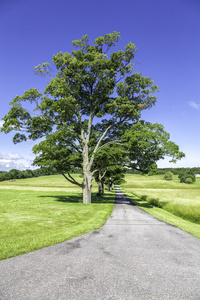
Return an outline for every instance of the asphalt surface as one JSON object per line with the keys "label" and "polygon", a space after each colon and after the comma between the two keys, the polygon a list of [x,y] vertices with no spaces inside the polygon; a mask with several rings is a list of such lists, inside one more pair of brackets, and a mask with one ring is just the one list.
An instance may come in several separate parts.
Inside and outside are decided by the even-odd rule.
{"label": "asphalt surface", "polygon": [[91,300],[141,300],[145,299],[152,300],[200,300],[200,240],[176,228],[149,215],[133,205],[118,190],[115,205],[111,216],[103,227],[86,235],[24,255],[9,259],[0,262],[0,300],[30,300],[57,299],[68,300],[84,299]]}

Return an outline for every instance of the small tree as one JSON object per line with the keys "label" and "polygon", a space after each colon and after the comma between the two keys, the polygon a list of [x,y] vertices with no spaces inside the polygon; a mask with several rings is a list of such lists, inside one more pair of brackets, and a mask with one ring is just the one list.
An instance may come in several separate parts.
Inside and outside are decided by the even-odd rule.
{"label": "small tree", "polygon": [[97,171],[94,175],[95,179],[98,184],[98,191],[99,195],[104,194],[104,183],[108,184],[108,190],[110,190],[110,186],[116,181],[113,179],[117,177],[115,176],[124,176],[120,174],[125,172],[123,166],[127,164],[128,163],[127,158],[127,152],[125,151],[125,147],[121,145],[122,144],[116,146],[111,144],[104,148],[99,152],[95,155],[94,168],[98,170]]}
{"label": "small tree", "polygon": [[192,183],[196,181],[196,177],[190,173],[189,174],[187,173],[182,173],[179,175],[180,181],[180,183]]}
{"label": "small tree", "polygon": [[113,186],[113,185],[118,184],[118,185],[125,182],[124,178],[125,176],[125,168],[124,168],[120,166],[114,166],[109,168],[108,172],[107,172],[104,180],[107,185],[107,187],[108,191],[112,190]]}
{"label": "small tree", "polygon": [[185,180],[185,183],[189,184],[193,183],[192,179],[187,177]]}
{"label": "small tree", "polygon": [[166,172],[163,178],[165,180],[169,181],[173,179],[173,173],[169,171],[170,172]]}

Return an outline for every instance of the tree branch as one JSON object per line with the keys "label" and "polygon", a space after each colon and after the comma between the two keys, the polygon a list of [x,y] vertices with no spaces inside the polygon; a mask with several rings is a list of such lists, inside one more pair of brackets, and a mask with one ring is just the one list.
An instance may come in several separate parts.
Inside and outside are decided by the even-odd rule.
{"label": "tree branch", "polygon": [[109,130],[112,126],[112,125],[108,126],[107,128],[101,136],[98,141],[96,145],[94,150],[93,151],[90,161],[89,165],[90,167],[90,169],[92,165],[94,160],[94,156],[98,149],[101,142],[106,135]]}
{"label": "tree branch", "polygon": [[112,144],[124,145],[118,140],[113,140],[115,141],[111,141],[101,146],[97,149],[96,153],[105,147]]}
{"label": "tree branch", "polygon": [[93,152],[93,154],[96,153],[98,149],[101,142],[106,135],[109,130],[112,126],[113,125],[108,126],[107,128],[101,136],[98,141]]}
{"label": "tree branch", "polygon": [[78,183],[68,172],[68,176],[71,178],[69,178],[63,173],[61,173],[65,178],[67,180],[71,183],[77,185],[82,188],[82,184]]}
{"label": "tree branch", "polygon": [[101,179],[104,177],[107,171],[106,169],[101,177]]}
{"label": "tree branch", "polygon": [[91,111],[90,116],[88,123],[87,133],[86,140],[88,144],[89,142],[91,131],[92,123],[94,115],[94,112],[92,112]]}
{"label": "tree branch", "polygon": [[99,170],[97,169],[91,172],[92,176]]}

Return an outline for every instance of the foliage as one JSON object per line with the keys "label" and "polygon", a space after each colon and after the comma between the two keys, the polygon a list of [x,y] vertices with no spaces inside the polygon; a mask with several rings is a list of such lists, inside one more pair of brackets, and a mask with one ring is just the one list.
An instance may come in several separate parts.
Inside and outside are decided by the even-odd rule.
{"label": "foliage", "polygon": [[40,168],[38,169],[33,170],[27,169],[22,171],[17,169],[12,169],[9,171],[8,172],[4,171],[0,171],[0,181],[10,180],[26,178],[30,178],[35,177],[47,175],[57,174],[57,172],[55,170],[54,172],[49,170],[48,171],[45,169]]}
{"label": "foliage", "polygon": [[190,172],[191,173],[180,173],[178,177],[180,179],[180,183],[186,183],[190,184],[196,181],[196,177]]}
{"label": "foliage", "polygon": [[94,174],[95,181],[98,183],[99,190],[98,194],[100,195],[104,193],[104,184],[107,184],[108,188],[108,190],[110,190],[114,184],[119,184],[123,178],[124,176],[125,170],[123,166],[127,161],[126,160],[126,156],[127,156],[126,152],[122,146],[120,145],[116,146],[111,144],[106,147],[96,154],[95,159],[94,166],[97,171]]}
{"label": "foliage", "polygon": [[157,166],[155,162],[154,164],[152,164],[148,172],[148,176],[152,176],[157,174]]}
{"label": "foliage", "polygon": [[138,121],[128,130],[124,133],[123,138],[126,143],[128,150],[128,156],[130,161],[129,166],[142,172],[147,173],[152,170],[156,172],[157,168],[155,164],[159,159],[163,159],[167,155],[172,157],[171,162],[175,162],[177,159],[181,159],[184,155],[184,153],[180,152],[178,146],[173,142],[169,140],[170,136],[164,129],[163,125],[156,123],[153,124],[149,122],[142,121]]}
{"label": "foliage", "polygon": [[[200,167],[188,168],[181,168],[183,167],[176,168],[173,167],[169,168],[157,168],[157,175],[163,175],[167,172],[169,171],[173,173],[175,175],[179,175],[181,173],[188,173],[190,170],[192,173],[193,174],[200,174]],[[136,170],[128,169],[126,171],[127,174],[140,174],[140,172]]]}
{"label": "foliage", "polygon": [[185,183],[190,184],[193,182],[192,179],[187,177],[185,180]]}
{"label": "foliage", "polygon": [[165,180],[172,180],[173,178],[173,173],[171,172],[166,172],[163,178]]}
{"label": "foliage", "polygon": [[188,166],[188,168],[184,168],[180,167],[181,168],[158,168],[158,175],[164,174],[169,171],[172,172],[173,172],[174,175],[180,175],[182,173],[200,174],[200,167],[189,168]]}

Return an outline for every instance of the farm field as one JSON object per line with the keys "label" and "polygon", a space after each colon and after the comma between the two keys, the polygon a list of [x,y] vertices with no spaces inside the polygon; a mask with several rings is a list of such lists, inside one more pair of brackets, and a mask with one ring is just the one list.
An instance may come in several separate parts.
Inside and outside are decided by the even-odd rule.
{"label": "farm field", "polygon": [[[110,215],[112,211],[115,197],[115,192],[106,192],[103,198],[97,196],[97,186],[95,183],[92,191],[92,204],[83,204],[81,188],[71,184],[61,175],[53,175],[51,176],[44,176],[33,178],[21,179],[13,181],[6,181],[0,182],[0,226],[1,230],[0,235],[0,260],[4,259],[22,254],[42,248],[53,244],[58,243],[89,232],[102,226]],[[76,174],[76,179],[81,181],[80,175]]]}
{"label": "farm field", "polygon": [[173,176],[173,180],[169,181],[163,180],[163,175],[147,176],[127,174],[125,178],[126,182],[121,186],[124,192],[139,206],[151,214],[168,222],[200,238],[200,178],[197,178],[196,182],[192,184],[180,183],[178,176]]}

